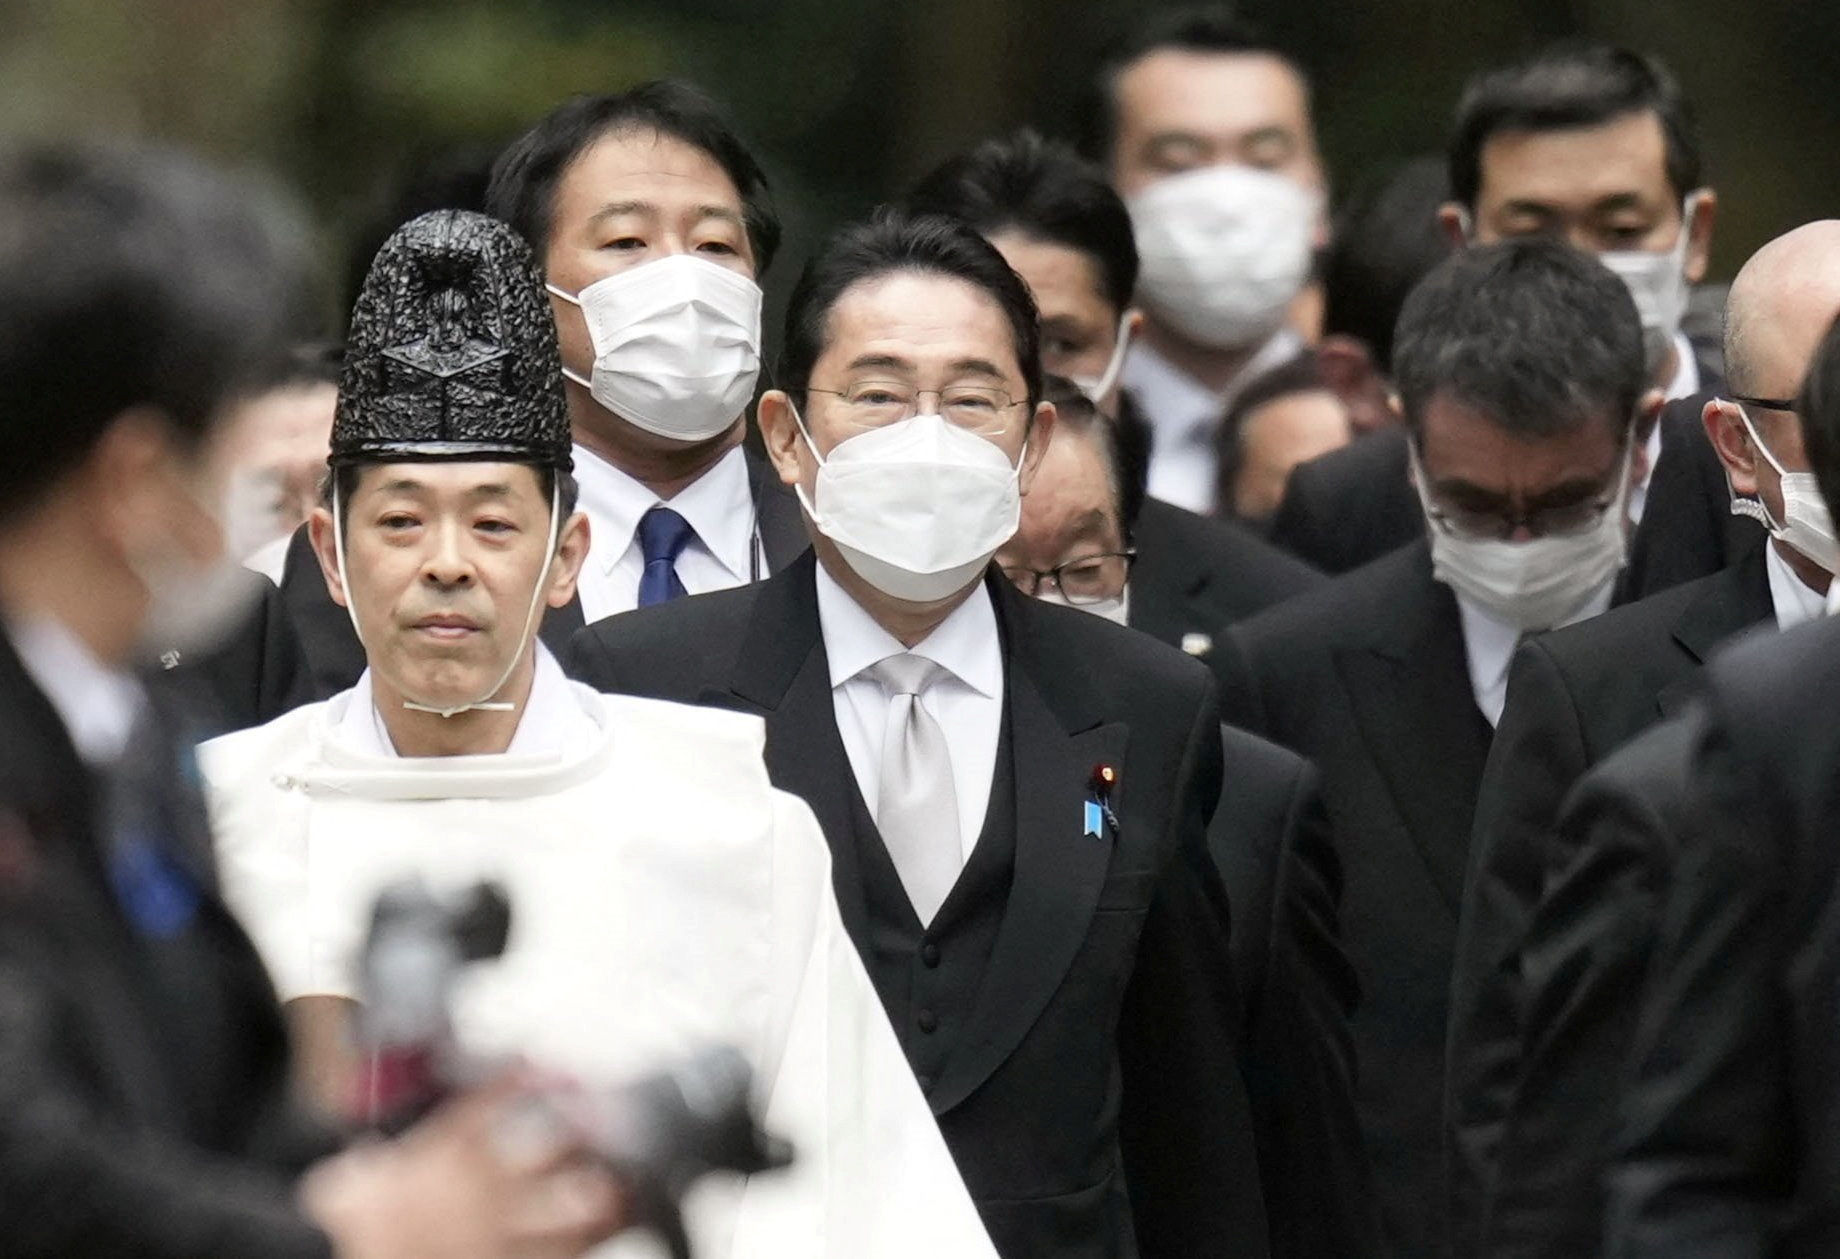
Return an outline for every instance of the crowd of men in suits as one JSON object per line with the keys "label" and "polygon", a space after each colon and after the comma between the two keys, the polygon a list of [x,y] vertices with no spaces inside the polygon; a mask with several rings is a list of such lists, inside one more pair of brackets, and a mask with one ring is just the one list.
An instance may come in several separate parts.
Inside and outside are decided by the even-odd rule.
{"label": "crowd of men in suits", "polygon": [[[1840,220],[1785,226],[1720,291],[1704,284],[1718,209],[1688,105],[1665,66],[1625,48],[1568,44],[1476,75],[1459,103],[1445,159],[1412,163],[1332,216],[1304,70],[1231,14],[1208,7],[1150,17],[1097,66],[1070,145],[1028,129],[984,140],[819,244],[790,292],[776,364],[763,364],[762,287],[783,235],[763,167],[702,91],[670,79],[561,102],[496,158],[483,199],[401,224],[370,266],[342,354],[301,340],[302,234],[263,196],[180,154],[82,145],[14,147],[0,159],[0,1251],[29,1257],[627,1255],[646,1202],[584,1126],[525,1122],[555,1084],[521,1067],[481,1074],[393,1136],[362,1131],[347,1100],[376,1093],[353,942],[385,874],[502,876],[536,924],[456,1018],[458,1033],[594,1079],[718,1031],[743,1044],[768,1119],[799,1126],[803,1170],[698,1200],[690,1236],[711,1253],[1105,1259],[1837,1255],[1839,1079],[1840,590]],[[270,523],[241,527],[257,489]]]}

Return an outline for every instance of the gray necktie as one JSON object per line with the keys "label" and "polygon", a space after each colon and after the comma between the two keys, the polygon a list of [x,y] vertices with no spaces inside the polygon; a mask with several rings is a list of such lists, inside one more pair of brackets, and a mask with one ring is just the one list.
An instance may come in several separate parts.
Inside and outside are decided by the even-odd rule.
{"label": "gray necktie", "polygon": [[882,660],[865,671],[889,694],[875,821],[916,914],[923,924],[929,924],[957,880],[961,867],[959,814],[945,735],[937,720],[919,703],[919,697],[947,671],[924,657],[903,653]]}

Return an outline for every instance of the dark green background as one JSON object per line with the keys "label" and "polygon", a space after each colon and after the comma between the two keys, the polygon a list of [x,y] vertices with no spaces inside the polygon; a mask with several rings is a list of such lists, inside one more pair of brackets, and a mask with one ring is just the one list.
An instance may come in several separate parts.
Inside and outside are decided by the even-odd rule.
{"label": "dark green background", "polygon": [[[937,159],[986,134],[1025,122],[1060,131],[1095,50],[1113,29],[1147,7],[1131,0],[914,0],[669,0],[621,4],[566,0],[0,0],[0,127],[16,133],[104,132],[161,136],[273,173],[307,201],[332,261],[357,238],[410,166],[457,144],[496,145],[564,95],[674,72],[697,80],[722,97],[770,167],[789,227],[787,256],[768,279],[782,292],[814,237],[829,225],[894,194]],[[1664,56],[1699,108],[1713,180],[1723,197],[1714,272],[1724,278],[1761,242],[1794,224],[1840,211],[1840,0],[1388,0],[1366,3],[1299,0],[1242,5],[1313,71],[1325,157],[1340,190],[1401,157],[1440,147],[1459,85],[1474,68],[1569,34],[1621,40]],[[329,291],[345,266],[329,261]]]}

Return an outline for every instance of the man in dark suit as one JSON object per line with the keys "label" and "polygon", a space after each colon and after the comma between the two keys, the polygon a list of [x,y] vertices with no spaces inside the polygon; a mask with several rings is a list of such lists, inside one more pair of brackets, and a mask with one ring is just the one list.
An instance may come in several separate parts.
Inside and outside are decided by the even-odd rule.
{"label": "man in dark suit", "polygon": [[[538,253],[553,295],[570,405],[579,503],[591,522],[591,548],[576,599],[546,615],[541,633],[559,653],[582,624],[641,604],[743,584],[785,567],[806,545],[795,502],[742,440],[759,367],[761,294],[755,280],[769,268],[781,229],[763,171],[711,102],[685,85],[664,80],[611,95],[575,97],[559,106],[507,149],[494,168],[486,209],[518,230]],[[303,529],[292,542],[280,583],[308,655],[317,695],[324,697],[352,686],[365,660],[343,610],[333,605]]]}
{"label": "man in dark suit", "polygon": [[1317,584],[1317,573],[1237,523],[1211,519],[1147,496],[1151,445],[1150,426],[1119,386],[1144,316],[1131,303],[1139,268],[1129,213],[1100,171],[1063,146],[1025,130],[979,146],[942,164],[918,183],[908,200],[913,209],[959,217],[991,242],[1028,284],[1041,312],[1043,369],[1072,383],[1092,406],[1119,425],[1113,444],[1120,517],[1135,552],[1128,623],[1195,655],[1205,655],[1218,629]]}
{"label": "man in dark suit", "polygon": [[[1556,829],[1562,800],[1588,768],[1662,716],[1680,708],[1714,647],[1759,623],[1787,628],[1819,616],[1837,555],[1810,556],[1783,537],[1769,540],[1747,520],[1756,543],[1735,564],[1720,572],[1524,645],[1511,672],[1508,698],[1479,795],[1452,988],[1447,1105],[1452,1155],[1452,1195],[1459,1240],[1475,1246],[1486,1233],[1494,1190],[1495,1151],[1526,1036],[1556,1043],[1541,1070],[1555,1075],[1565,1045],[1553,1027],[1524,1025],[1519,957],[1523,934],[1547,881],[1579,858]],[[1739,503],[1781,522],[1786,511],[1783,479],[1761,451],[1794,474],[1809,475],[1802,427],[1792,412],[1773,412],[1754,403],[1795,395],[1823,330],[1840,311],[1840,222],[1807,224],[1764,247],[1748,262],[1731,288],[1728,359],[1732,393],[1752,402],[1708,402],[1703,422]],[[1569,1203],[1552,1195],[1557,1176],[1502,1178],[1499,1193],[1519,1220],[1541,1212],[1597,1220],[1596,1160],[1579,1156]],[[1586,1059],[1571,1066],[1578,1075],[1609,1069],[1614,1062]],[[1548,1013],[1566,1008],[1562,988],[1543,998]],[[1555,1234],[1541,1253],[1562,1255],[1570,1242]],[[1619,939],[1630,938],[1628,923],[1606,924]]]}
{"label": "man in dark suit", "polygon": [[1589,257],[1555,242],[1531,241],[1473,248],[1446,261],[1415,290],[1402,313],[1394,358],[1403,416],[1431,537],[1232,628],[1213,654],[1228,719],[1290,747],[1316,762],[1347,872],[1343,933],[1367,998],[1354,1020],[1363,1110],[1391,1253],[1417,1258],[1445,1253],[1441,1111],[1443,1036],[1451,959],[1474,802],[1518,635],[1585,618],[1609,605],[1624,555],[1634,432],[1659,401],[1647,389],[1638,319],[1624,288]]}
{"label": "man in dark suit", "polygon": [[1007,1256],[1152,1256],[1267,1252],[1256,1170],[1206,1152],[1244,1147],[1250,1119],[1233,1052],[1238,1019],[1224,894],[1205,837],[1222,781],[1218,710],[1206,670],[1149,638],[1022,596],[987,563],[1009,533],[1052,435],[1054,412],[1042,399],[1035,310],[1025,285],[982,238],[949,218],[888,214],[839,234],[813,261],[792,295],[778,390],[764,395],[758,416],[771,458],[809,506],[815,554],[762,584],[599,622],[577,639],[576,675],[605,689],[720,705],[763,715],[771,780],[809,802],[832,845],[835,887],[843,916],[999,1250]]}
{"label": "man in dark suit", "polygon": [[[1224,795],[1215,813],[1209,840],[1232,904],[1232,957],[1245,997],[1241,1066],[1250,1086],[1260,1165],[1275,1255],[1363,1255],[1371,1252],[1376,1232],[1363,1142],[1353,1104],[1355,1065],[1347,1024],[1358,990],[1339,939],[1340,866],[1314,771],[1296,754],[1233,727],[1224,727]],[[1023,591],[1142,629],[1146,591],[1164,599],[1176,593],[1145,582],[1145,553],[1139,548],[1133,564],[1121,515],[1122,479],[1114,428],[1077,392],[1050,376],[1047,393],[1056,406],[1055,439],[1038,466],[1017,532],[996,554],[1005,575]]]}
{"label": "man in dark suit", "polygon": [[155,652],[203,648],[236,617],[237,603],[217,598],[237,573],[216,515],[219,423],[232,389],[282,342],[288,255],[250,190],[170,154],[61,148],[7,151],[0,162],[0,560],[0,1231],[7,1254],[37,1259],[230,1259],[234,1256],[500,1255],[539,1245],[576,1252],[608,1232],[611,1186],[500,1157],[490,1140],[507,1120],[507,1090],[463,1100],[396,1141],[345,1155],[293,1105],[286,1034],[262,963],[216,893],[211,847],[189,751],[172,739],[172,720],[134,674]]}
{"label": "man in dark suit", "polygon": [[[1475,77],[1459,105],[1448,153],[1452,199],[1439,213],[1451,240],[1460,245],[1553,234],[1599,256],[1628,284],[1642,317],[1652,382],[1670,401],[1717,392],[1721,383],[1680,330],[1689,287],[1704,278],[1717,207],[1714,190],[1702,185],[1699,140],[1684,99],[1665,66],[1624,49],[1568,45]],[[1384,433],[1295,470],[1274,526],[1273,539],[1325,571],[1340,572],[1417,538],[1402,438]],[[1727,562],[1725,497],[1717,460],[1703,443],[1696,404],[1647,433],[1633,515],[1640,523],[1626,573],[1629,597],[1639,597],[1717,570]]]}

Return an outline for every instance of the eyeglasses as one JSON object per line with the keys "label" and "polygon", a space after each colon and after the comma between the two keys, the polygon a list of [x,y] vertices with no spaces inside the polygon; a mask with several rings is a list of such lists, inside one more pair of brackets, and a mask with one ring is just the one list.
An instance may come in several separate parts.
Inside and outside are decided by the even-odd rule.
{"label": "eyeglasses", "polygon": [[1427,519],[1448,536],[1477,540],[1509,541],[1522,528],[1533,537],[1574,537],[1591,531],[1623,498],[1622,490],[1627,482],[1634,447],[1626,446],[1609,487],[1603,494],[1583,501],[1512,514],[1496,511],[1443,506],[1433,503],[1416,447],[1409,449],[1419,494]]}
{"label": "eyeglasses", "polygon": [[952,385],[936,390],[918,390],[908,383],[884,380],[860,380],[835,390],[809,386],[806,392],[838,398],[845,421],[866,429],[895,423],[921,413],[921,401],[930,396],[937,400],[940,414],[951,424],[983,436],[996,436],[1006,431],[1008,412],[1023,404],[1003,390],[983,385],[964,384]]}
{"label": "eyeglasses", "polygon": [[1134,550],[1090,554],[1075,558],[1049,570],[1037,570],[1017,565],[1001,567],[1004,576],[1026,594],[1037,598],[1044,588],[1059,592],[1070,604],[1079,605],[1098,603],[1121,596],[1136,555]]}
{"label": "eyeglasses", "polygon": [[1753,397],[1734,393],[1726,395],[1728,400],[1744,405],[1763,409],[1793,413],[1798,409],[1795,400]]}

